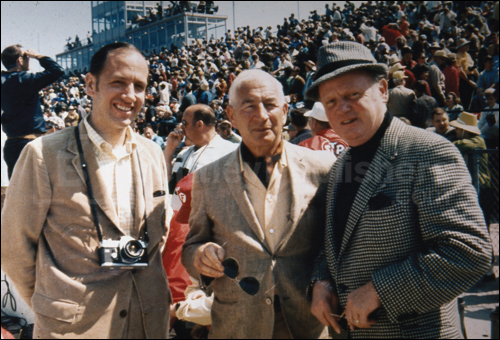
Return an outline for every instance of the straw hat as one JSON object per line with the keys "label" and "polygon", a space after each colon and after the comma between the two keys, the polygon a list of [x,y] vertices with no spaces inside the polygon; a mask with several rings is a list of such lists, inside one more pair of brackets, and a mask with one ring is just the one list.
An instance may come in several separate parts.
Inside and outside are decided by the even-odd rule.
{"label": "straw hat", "polygon": [[404,71],[397,71],[393,73],[393,78],[397,80],[399,80],[409,78],[405,75]]}
{"label": "straw hat", "polygon": [[310,60],[306,61],[303,63],[307,65],[313,70],[316,71],[316,67],[314,62]]}
{"label": "straw hat", "polygon": [[471,43],[469,42],[471,41],[469,41],[465,39],[459,39],[458,43],[457,50],[464,46]]}
{"label": "straw hat", "polygon": [[325,122],[329,122],[327,117],[323,106],[321,102],[316,102],[313,107],[313,109],[304,113],[304,116],[309,117],[311,117],[319,121]]}
{"label": "straw hat", "polygon": [[389,72],[394,74],[395,72],[403,70],[407,67],[400,64],[401,63],[397,63],[393,65],[389,70]]}
{"label": "straw hat", "polygon": [[481,134],[481,132],[477,126],[478,123],[477,118],[474,114],[469,113],[465,112],[462,112],[458,118],[458,119],[451,122],[450,123],[451,126],[479,135]]}
{"label": "straw hat", "polygon": [[443,50],[439,50],[434,54],[434,58],[435,57],[447,58],[447,55],[445,51]]}

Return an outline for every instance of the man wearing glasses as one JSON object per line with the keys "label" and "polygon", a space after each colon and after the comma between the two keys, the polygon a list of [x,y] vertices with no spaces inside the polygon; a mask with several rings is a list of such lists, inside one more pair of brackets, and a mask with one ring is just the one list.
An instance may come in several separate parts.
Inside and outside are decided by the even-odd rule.
{"label": "man wearing glasses", "polygon": [[[222,157],[235,149],[238,146],[221,138],[216,132],[215,127],[216,121],[214,112],[209,106],[202,104],[196,104],[188,107],[184,113],[182,121],[182,130],[176,130],[170,133],[167,139],[167,143],[164,151],[164,155],[167,163],[167,173],[169,177],[169,186],[172,194],[176,183],[188,174]],[[193,146],[181,151],[174,161],[174,156],[175,150],[183,140],[184,136],[192,142]]]}
{"label": "man wearing glasses", "polygon": [[305,294],[312,268],[311,264],[321,243],[313,240],[323,232],[320,188],[335,158],[329,151],[313,151],[285,142],[281,135],[288,111],[281,84],[269,74],[259,70],[248,70],[238,75],[231,87],[229,94],[228,118],[241,134],[242,142],[237,150],[194,173],[190,220],[190,230],[183,248],[182,262],[192,277],[200,277],[203,284],[211,283],[214,294],[211,317],[212,323],[209,338],[263,338],[268,339],[319,338],[325,328],[312,314]]}

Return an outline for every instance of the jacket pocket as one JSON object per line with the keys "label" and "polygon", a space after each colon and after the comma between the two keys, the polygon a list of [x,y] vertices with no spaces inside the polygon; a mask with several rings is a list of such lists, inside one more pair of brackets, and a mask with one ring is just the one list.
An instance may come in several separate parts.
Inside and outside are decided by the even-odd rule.
{"label": "jacket pocket", "polygon": [[76,321],[77,316],[79,309],[79,304],[71,301],[54,300],[54,299],[41,295],[35,292],[31,299],[32,304],[32,308],[34,312],[56,320],[68,323],[72,323]]}

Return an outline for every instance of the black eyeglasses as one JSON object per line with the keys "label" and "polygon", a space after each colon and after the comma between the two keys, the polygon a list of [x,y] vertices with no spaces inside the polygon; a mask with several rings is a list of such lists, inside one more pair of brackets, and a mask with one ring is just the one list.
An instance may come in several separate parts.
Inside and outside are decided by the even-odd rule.
{"label": "black eyeglasses", "polygon": [[185,128],[188,124],[188,122],[184,120],[182,120],[181,123]]}
{"label": "black eyeglasses", "polygon": [[238,283],[242,290],[246,293],[250,295],[256,295],[259,290],[260,286],[259,282],[256,278],[252,277],[245,277],[240,280],[236,279],[239,274],[239,265],[237,261],[233,258],[227,258],[221,263],[224,268],[224,274],[231,279],[237,283]]}

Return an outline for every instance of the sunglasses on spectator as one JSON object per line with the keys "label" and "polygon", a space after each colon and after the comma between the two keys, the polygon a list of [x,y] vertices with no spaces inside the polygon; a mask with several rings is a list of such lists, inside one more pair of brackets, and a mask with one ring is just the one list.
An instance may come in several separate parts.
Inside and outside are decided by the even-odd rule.
{"label": "sunglasses on spectator", "polygon": [[256,295],[259,290],[260,286],[259,282],[256,278],[252,277],[245,277],[240,280],[236,279],[239,274],[239,265],[237,261],[233,258],[227,258],[221,263],[224,268],[224,274],[229,278],[236,282],[244,292],[250,295]]}

